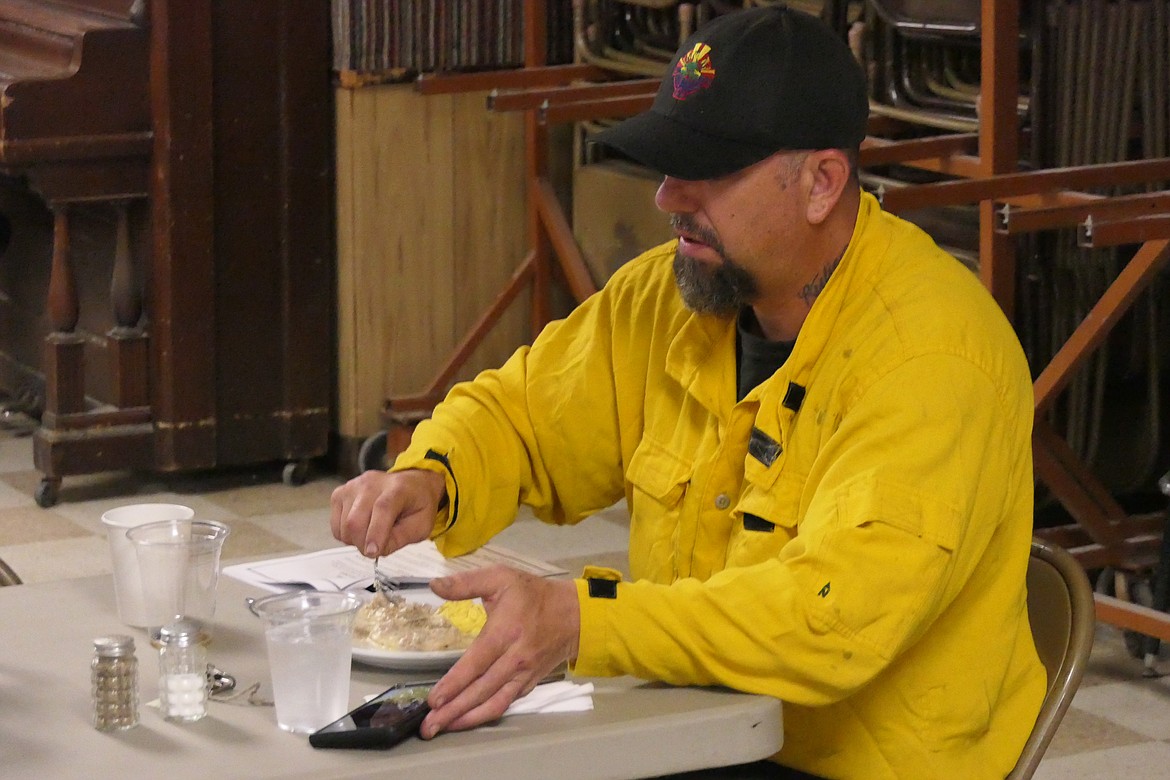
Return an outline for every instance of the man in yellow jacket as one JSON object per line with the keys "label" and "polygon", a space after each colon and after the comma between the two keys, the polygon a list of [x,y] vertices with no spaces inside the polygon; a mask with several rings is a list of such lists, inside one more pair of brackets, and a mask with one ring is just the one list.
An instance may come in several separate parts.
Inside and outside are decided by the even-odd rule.
{"label": "man in yellow jacket", "polygon": [[1032,391],[1028,367],[1012,328],[977,278],[918,229],[886,213],[858,184],[854,165],[868,110],[864,77],[845,45],[815,18],[777,5],[720,16],[683,44],[651,110],[604,133],[599,141],[664,174],[656,205],[669,215],[678,238],[627,263],[599,292],[496,370],[454,388],[387,473],[367,472],[334,492],[331,520],[335,536],[373,557],[430,537],[451,556],[474,549],[510,523],[520,502],[548,523],[575,523],[624,497],[630,509],[630,582],[591,568],[577,581],[548,581],[500,568],[438,581],[433,588],[445,598],[483,597],[489,619],[479,639],[433,690],[423,736],[489,722],[566,659],[582,675],[631,675],[681,685],[722,685],[783,700],[785,735],[775,766],[826,778],[1002,778],[1011,770],[1035,721],[1046,679],[1032,642],[1024,597],[1033,508],[1031,451]]}

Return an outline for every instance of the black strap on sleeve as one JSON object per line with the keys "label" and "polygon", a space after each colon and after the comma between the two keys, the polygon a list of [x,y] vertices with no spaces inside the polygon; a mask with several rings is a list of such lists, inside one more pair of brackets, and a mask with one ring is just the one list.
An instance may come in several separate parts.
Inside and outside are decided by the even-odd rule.
{"label": "black strap on sleeve", "polygon": [[588,593],[591,598],[601,598],[616,599],[618,580],[602,578],[587,578],[588,589]]}
{"label": "black strap on sleeve", "polygon": [[438,508],[441,510],[448,499],[451,503],[451,508],[450,517],[446,527],[449,529],[454,525],[458,518],[459,498],[459,490],[457,481],[447,456],[430,449],[424,455],[425,459],[435,461],[441,463],[450,475],[452,483],[455,487],[455,494],[453,498],[449,496],[445,496]]}

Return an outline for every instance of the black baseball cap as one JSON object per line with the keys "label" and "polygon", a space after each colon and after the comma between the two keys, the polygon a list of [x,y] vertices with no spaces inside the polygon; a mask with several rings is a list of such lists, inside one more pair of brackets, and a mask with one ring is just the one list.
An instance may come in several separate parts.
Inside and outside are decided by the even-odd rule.
{"label": "black baseball cap", "polygon": [[593,139],[662,174],[685,180],[713,179],[738,171],[781,150],[856,148],[865,136],[868,107],[866,75],[843,40],[817,17],[780,5],[735,11],[715,18],[689,37],[678,51],[650,109],[600,133]]}

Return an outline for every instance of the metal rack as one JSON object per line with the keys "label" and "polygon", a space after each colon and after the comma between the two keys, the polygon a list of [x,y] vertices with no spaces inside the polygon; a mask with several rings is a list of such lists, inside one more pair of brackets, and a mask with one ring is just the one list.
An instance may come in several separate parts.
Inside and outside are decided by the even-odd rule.
{"label": "metal rack", "polygon": [[[883,193],[883,207],[892,212],[961,203],[979,203],[981,276],[1009,318],[1014,315],[1017,274],[1014,240],[1022,233],[1060,227],[1078,227],[1080,245],[1093,248],[1140,243],[1140,247],[1035,379],[1034,453],[1037,477],[1076,522],[1036,533],[1068,549],[1086,569],[1109,567],[1127,577],[1141,577],[1157,567],[1164,575],[1168,562],[1161,557],[1166,512],[1129,514],[1048,421],[1047,411],[1170,259],[1170,220],[1155,211],[1164,207],[1170,192],[1111,197],[1086,191],[1104,185],[1154,183],[1170,179],[1170,157],[1018,172],[1020,137],[1018,109],[1020,8],[1016,0],[984,0],[982,7],[982,72],[983,94],[977,139],[965,134],[914,141],[887,143],[871,138],[861,154],[862,165],[892,161],[962,177],[954,180],[906,187]],[[1100,621],[1164,641],[1170,640],[1170,614],[1129,601],[1127,587],[1114,594],[1097,593],[1096,610]],[[977,140],[976,154],[969,152],[973,140]]]}

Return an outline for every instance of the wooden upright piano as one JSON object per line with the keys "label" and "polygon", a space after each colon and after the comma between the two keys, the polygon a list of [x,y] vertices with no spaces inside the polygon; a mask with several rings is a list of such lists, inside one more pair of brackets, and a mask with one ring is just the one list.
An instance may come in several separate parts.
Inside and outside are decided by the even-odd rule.
{"label": "wooden upright piano", "polygon": [[300,482],[310,460],[328,451],[333,380],[333,150],[329,3],[291,0],[0,0],[0,389],[35,400],[34,460],[43,477],[35,493],[40,506],[56,503],[64,476],[122,469],[168,471],[285,461],[285,481]]}

